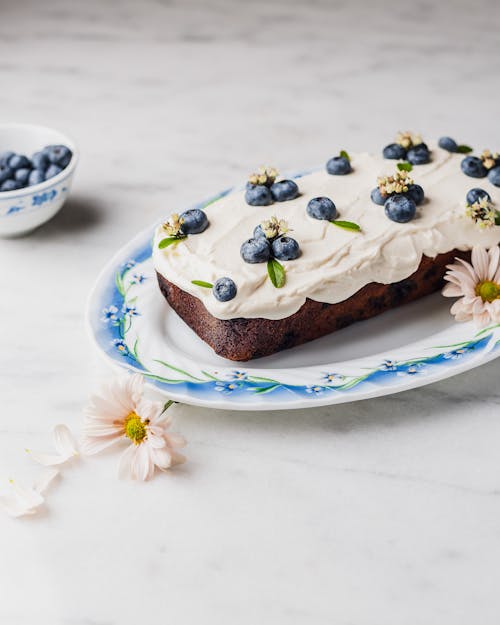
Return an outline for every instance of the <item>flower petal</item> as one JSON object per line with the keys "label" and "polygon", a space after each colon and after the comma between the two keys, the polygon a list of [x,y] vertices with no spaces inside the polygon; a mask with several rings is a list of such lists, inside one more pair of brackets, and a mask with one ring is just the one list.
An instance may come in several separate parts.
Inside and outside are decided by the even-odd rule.
{"label": "flower petal", "polygon": [[63,424],[60,424],[55,426],[53,434],[54,436],[54,444],[57,451],[68,459],[79,454],[76,445],[76,443],[71,432],[67,426]]}
{"label": "flower petal", "polygon": [[82,443],[81,450],[84,455],[93,455],[102,451],[122,440],[122,436],[111,435],[106,437],[102,436],[97,437],[87,436],[83,438]]}
{"label": "flower petal", "polygon": [[33,488],[34,486],[35,491],[43,495],[47,490],[55,478],[59,475],[59,471],[56,469],[49,469],[42,472],[35,482]]}

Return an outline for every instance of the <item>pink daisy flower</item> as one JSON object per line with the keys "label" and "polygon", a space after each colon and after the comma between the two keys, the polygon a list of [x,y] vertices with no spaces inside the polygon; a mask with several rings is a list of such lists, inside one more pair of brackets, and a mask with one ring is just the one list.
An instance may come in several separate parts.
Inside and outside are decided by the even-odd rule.
{"label": "pink daisy flower", "polygon": [[500,248],[496,246],[488,250],[481,247],[473,247],[470,263],[457,258],[455,263],[447,266],[448,270],[444,277],[449,283],[444,288],[442,292],[445,297],[460,297],[453,305],[450,311],[455,317],[457,321],[466,321],[473,320],[479,328],[483,328],[492,323],[500,323]]}
{"label": "pink daisy flower", "polygon": [[184,437],[169,431],[171,419],[165,412],[162,402],[153,402],[143,397],[144,379],[139,373],[125,378],[119,378],[111,381],[101,394],[92,396],[90,403],[85,412],[86,416],[82,449],[85,454],[90,455],[97,453],[119,442],[128,442],[129,446],[124,450],[120,462],[119,472],[121,477],[129,476],[133,479],[147,480],[152,477],[156,469],[165,470],[176,464],[184,462],[185,458],[177,450],[186,444]]}

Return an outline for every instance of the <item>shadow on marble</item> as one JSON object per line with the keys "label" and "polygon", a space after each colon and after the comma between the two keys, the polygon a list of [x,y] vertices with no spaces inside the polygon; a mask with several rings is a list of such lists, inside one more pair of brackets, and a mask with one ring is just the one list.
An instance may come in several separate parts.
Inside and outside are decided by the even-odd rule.
{"label": "shadow on marble", "polygon": [[70,196],[58,214],[51,220],[29,235],[36,239],[47,239],[65,237],[69,234],[77,234],[97,227],[103,219],[104,214],[104,210],[94,198],[76,194]]}

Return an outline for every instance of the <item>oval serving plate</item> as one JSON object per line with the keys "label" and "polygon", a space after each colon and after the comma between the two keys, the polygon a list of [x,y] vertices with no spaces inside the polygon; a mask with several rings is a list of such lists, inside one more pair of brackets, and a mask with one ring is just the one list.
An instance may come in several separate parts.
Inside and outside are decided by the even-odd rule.
{"label": "oval serving plate", "polygon": [[[301,346],[264,358],[240,364],[219,357],[171,310],[159,290],[151,257],[151,243],[155,225],[138,235],[120,250],[105,267],[98,278],[89,298],[86,314],[87,327],[100,353],[114,366],[143,373],[150,384],[171,399],[184,403],[223,409],[247,410],[295,409],[354,401],[390,394],[429,384],[463,372],[492,360],[500,355],[500,329],[496,324],[479,332],[473,323],[456,323],[449,312],[450,301],[438,293]],[[194,207],[205,208],[227,193],[230,189]]]}

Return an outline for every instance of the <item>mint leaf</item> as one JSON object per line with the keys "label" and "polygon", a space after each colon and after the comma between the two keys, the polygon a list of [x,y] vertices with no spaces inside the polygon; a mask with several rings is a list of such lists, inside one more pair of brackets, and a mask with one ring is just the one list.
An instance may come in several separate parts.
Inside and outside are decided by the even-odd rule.
{"label": "mint leaf", "polygon": [[210,289],[213,288],[213,284],[211,283],[199,280],[192,280],[191,283],[197,286]]}
{"label": "mint leaf", "polygon": [[340,152],[340,156],[345,158],[346,160],[350,162],[350,157],[348,153],[344,150],[341,150]]}
{"label": "mint leaf", "polygon": [[168,247],[173,244],[177,243],[183,239],[187,238],[186,234],[185,236],[172,237],[168,237],[161,240],[158,245],[159,249],[164,249]]}
{"label": "mint leaf", "polygon": [[267,269],[269,277],[271,281],[275,288],[281,288],[285,285],[286,279],[286,273],[284,267],[275,259],[273,258],[268,261],[267,265]]}
{"label": "mint leaf", "polygon": [[469,146],[465,145],[458,145],[457,148],[456,152],[458,153],[465,154],[472,152],[473,150],[474,149]]}
{"label": "mint leaf", "polygon": [[412,171],[413,167],[413,166],[411,163],[407,162],[400,162],[402,163],[398,163],[397,166],[398,170],[402,171],[406,171],[408,172]]}
{"label": "mint leaf", "polygon": [[500,211],[496,210],[495,223],[495,225],[500,226]]}
{"label": "mint leaf", "polygon": [[330,223],[336,226],[347,230],[354,231],[361,231],[361,227],[357,224],[353,222],[338,220],[332,220]]}

